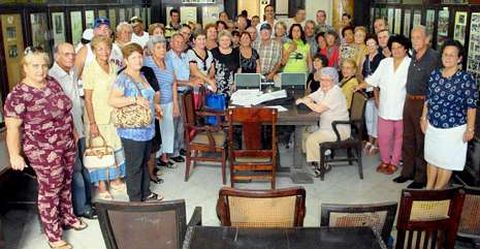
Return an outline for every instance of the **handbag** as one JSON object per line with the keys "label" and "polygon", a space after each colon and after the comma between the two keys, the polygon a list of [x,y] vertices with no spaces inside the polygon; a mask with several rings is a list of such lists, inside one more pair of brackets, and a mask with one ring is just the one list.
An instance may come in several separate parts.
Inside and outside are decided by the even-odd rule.
{"label": "handbag", "polygon": [[[224,94],[211,93],[211,94],[206,95],[205,101],[205,105],[207,109],[218,111],[222,111],[226,110],[226,95]],[[216,116],[207,116],[205,119],[205,123],[209,125],[218,125]]]}
{"label": "handbag", "polygon": [[97,136],[103,141],[104,144],[95,146],[92,142],[93,139],[90,135],[89,140],[89,147],[86,148],[83,157],[83,162],[85,167],[89,170],[99,169],[113,167],[117,166],[114,154],[114,149],[110,146],[107,145],[105,140],[102,135]]}
{"label": "handbag", "polygon": [[[114,109],[111,116],[114,126],[118,128],[141,128],[149,126],[152,122],[152,113],[150,108],[146,108],[140,105],[135,104],[130,105]],[[138,95],[143,96],[137,84],[131,77],[127,75],[132,81],[138,91]]]}

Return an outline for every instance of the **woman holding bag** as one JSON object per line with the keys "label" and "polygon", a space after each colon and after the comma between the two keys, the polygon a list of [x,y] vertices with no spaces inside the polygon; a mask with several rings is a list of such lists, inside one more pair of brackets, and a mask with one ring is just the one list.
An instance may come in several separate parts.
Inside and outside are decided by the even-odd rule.
{"label": "woman holding bag", "polygon": [[132,43],[122,48],[122,52],[126,66],[125,70],[121,72],[114,84],[108,102],[112,106],[119,109],[133,105],[140,106],[150,111],[151,119],[150,123],[145,126],[136,128],[117,128],[117,132],[120,137],[125,150],[127,193],[131,201],[137,201],[160,200],[164,197],[150,191],[150,179],[147,168],[147,163],[150,157],[152,141],[155,134],[154,115],[155,112],[154,101],[155,92],[140,71],[143,65],[143,50],[137,43]]}
{"label": "woman holding bag", "polygon": [[[106,140],[106,144],[112,147],[114,151],[116,167],[107,167],[89,170],[91,181],[97,185],[97,197],[104,199],[113,199],[108,187],[112,190],[125,192],[125,185],[118,179],[125,176],[125,158],[123,148],[119,137],[111,120],[111,114],[113,109],[107,102],[111,89],[112,85],[116,78],[117,68],[114,63],[109,63],[110,53],[111,53],[112,43],[108,37],[96,36],[91,40],[91,45],[95,55],[95,60],[83,70],[83,79],[85,95],[85,120],[86,128],[85,126],[86,137],[96,138],[100,135]],[[87,140],[87,148],[92,146]],[[109,187],[105,182],[110,181]]]}

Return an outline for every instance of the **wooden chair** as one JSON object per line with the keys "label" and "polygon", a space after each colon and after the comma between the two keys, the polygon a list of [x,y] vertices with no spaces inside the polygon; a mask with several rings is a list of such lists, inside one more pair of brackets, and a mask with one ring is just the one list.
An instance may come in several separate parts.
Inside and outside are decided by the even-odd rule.
{"label": "wooden chair", "polygon": [[[185,132],[186,158],[186,162],[185,181],[188,181],[192,162],[194,168],[197,161],[216,162],[221,163],[222,173],[222,180],[223,184],[226,184],[226,157],[227,153],[226,148],[226,140],[227,136],[223,125],[221,119],[225,117],[225,111],[220,111],[208,110],[201,106],[196,109],[195,106],[193,93],[190,91],[183,94],[183,110],[182,114],[184,122]],[[207,125],[203,125],[203,118],[209,116],[216,116],[218,125],[214,126]]]}
{"label": "wooden chair", "polygon": [[[271,188],[275,190],[275,181],[277,158],[276,125],[278,113],[276,109],[270,108],[232,108],[228,110],[229,134],[229,153],[231,186],[233,187],[236,180],[269,179],[271,182]],[[262,133],[262,125],[271,125],[271,148],[267,149],[262,149],[262,142],[260,138]],[[239,124],[242,128],[242,137],[243,145],[241,149],[236,149],[234,145],[234,126]],[[264,174],[266,170],[269,174]]]}
{"label": "wooden chair", "polygon": [[397,223],[397,236],[396,249],[413,248],[440,248],[453,249],[455,244],[460,217],[465,196],[464,190],[458,187],[442,190],[422,190],[404,189],[402,192]]}
{"label": "wooden chair", "polygon": [[[363,179],[362,152],[363,129],[365,109],[366,104],[368,100],[367,96],[360,92],[355,92],[353,96],[350,112],[350,121],[333,121],[332,126],[337,138],[337,140],[333,142],[328,142],[320,143],[320,154],[319,175],[322,181],[324,180],[324,176],[327,169],[326,164],[333,162],[343,162],[348,161],[351,166],[354,161],[357,162],[360,179]],[[351,137],[345,140],[341,140],[337,125],[352,125],[352,133]],[[347,158],[334,158],[335,151],[341,149],[347,151]],[[328,157],[324,154],[328,150],[332,151],[332,156]],[[354,151],[355,155],[351,152]]]}
{"label": "wooden chair", "polygon": [[223,187],[219,192],[219,198],[217,204],[217,215],[219,218],[222,226],[249,227],[259,227],[266,228],[279,227],[283,228],[288,227],[302,227],[305,214],[305,206],[306,192],[303,187],[295,187],[276,190],[245,190]]}
{"label": "wooden chair", "polygon": [[480,249],[480,188],[464,186],[465,194],[465,199],[460,219],[458,231],[457,235],[459,239],[465,240],[469,240],[473,245],[475,249]]}
{"label": "wooden chair", "polygon": [[338,227],[353,227],[366,226],[370,227],[382,237],[383,241],[387,244],[389,239],[395,218],[397,207],[398,206],[397,202],[384,202],[386,203],[364,204],[337,204],[321,203],[321,226]]}
{"label": "wooden chair", "polygon": [[[107,249],[149,249],[153,248],[172,249],[178,249],[182,247],[187,226],[186,221],[185,204],[184,200],[145,202],[124,202],[108,201],[100,200],[96,205],[100,227]],[[196,207],[188,226],[201,225],[201,207]]]}

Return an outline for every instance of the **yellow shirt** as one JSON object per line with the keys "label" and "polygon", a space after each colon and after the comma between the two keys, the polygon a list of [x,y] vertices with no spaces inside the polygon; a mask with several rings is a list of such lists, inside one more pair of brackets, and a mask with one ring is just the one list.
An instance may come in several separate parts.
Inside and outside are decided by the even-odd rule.
{"label": "yellow shirt", "polygon": [[[116,76],[117,69],[115,63],[109,63],[109,69],[110,73],[106,73],[101,67],[95,59],[95,60],[86,67],[85,68],[83,74],[83,82],[85,90],[92,90],[92,101],[95,120],[96,123],[101,125],[110,123],[110,118],[113,107],[108,104],[109,97],[112,86],[116,79],[117,75]],[[88,123],[88,117],[85,110],[85,119]]]}
{"label": "yellow shirt", "polygon": [[346,83],[340,83],[342,91],[345,96],[347,105],[347,108],[350,109],[352,101],[354,90],[357,85],[358,87],[358,80],[354,77],[345,82]]}

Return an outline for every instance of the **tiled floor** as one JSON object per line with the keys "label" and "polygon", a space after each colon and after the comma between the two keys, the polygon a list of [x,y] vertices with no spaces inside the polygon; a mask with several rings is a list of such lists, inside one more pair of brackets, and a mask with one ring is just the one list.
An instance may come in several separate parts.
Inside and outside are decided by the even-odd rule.
{"label": "tiled floor", "polygon": [[[313,184],[307,184],[303,185],[307,190],[305,226],[319,226],[320,210],[320,203],[366,203],[390,201],[399,201],[401,190],[409,183],[401,184],[392,183],[392,179],[399,173],[392,176],[387,176],[374,172],[379,161],[378,156],[364,156],[364,180],[360,180],[356,166],[346,166],[336,167],[326,175],[325,182],[315,179]],[[185,199],[186,203],[187,217],[190,217],[195,206],[202,206],[203,225],[219,225],[215,210],[218,191],[222,186],[220,168],[215,166],[199,166],[195,168],[188,182],[184,182],[184,164],[180,164],[177,169],[163,169],[165,184],[152,186],[154,191],[163,194],[167,200],[178,199]],[[47,249],[48,247],[40,228],[38,219],[33,212],[24,213],[17,211],[12,211],[6,216],[6,236],[14,236],[18,238],[13,241],[7,237],[8,248],[29,249]],[[66,231],[63,237],[77,249],[101,249],[105,248],[97,220],[88,220],[89,228],[82,231]],[[269,183],[260,183],[238,184],[239,188],[269,188]],[[288,177],[279,177],[277,187],[295,186]],[[281,161],[287,163],[291,158],[289,151],[281,150]],[[116,194],[114,198],[126,200],[126,194]],[[21,219],[24,224],[18,224]]]}

